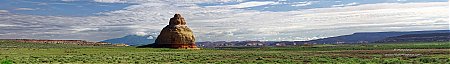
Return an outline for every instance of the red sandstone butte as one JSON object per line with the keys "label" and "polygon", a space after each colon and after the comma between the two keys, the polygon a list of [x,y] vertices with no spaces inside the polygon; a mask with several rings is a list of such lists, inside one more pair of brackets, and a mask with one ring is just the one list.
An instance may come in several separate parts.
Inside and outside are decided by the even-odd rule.
{"label": "red sandstone butte", "polygon": [[175,14],[173,18],[170,19],[169,23],[170,24],[165,27],[164,27],[160,33],[160,34],[155,41],[155,42],[153,45],[153,47],[160,48],[170,48],[187,49],[198,49],[196,45],[195,44],[195,38],[193,33],[191,29],[188,28],[184,19],[180,14]]}

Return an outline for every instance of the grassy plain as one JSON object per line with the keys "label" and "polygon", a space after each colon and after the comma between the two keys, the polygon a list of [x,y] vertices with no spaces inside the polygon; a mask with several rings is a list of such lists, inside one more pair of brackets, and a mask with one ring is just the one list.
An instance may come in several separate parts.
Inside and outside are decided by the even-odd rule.
{"label": "grassy plain", "polygon": [[168,48],[146,48],[124,47],[96,46],[83,46],[64,44],[41,44],[23,43],[7,41],[0,41],[0,63],[14,63],[18,64],[33,63],[110,63],[137,64],[160,63],[236,63],[313,63],[350,63],[373,64],[383,63],[387,64],[410,63],[437,63],[450,64],[450,42],[426,42],[404,43],[388,43],[366,44],[330,44],[306,46],[276,47],[248,48],[204,48],[200,50],[166,49]]}

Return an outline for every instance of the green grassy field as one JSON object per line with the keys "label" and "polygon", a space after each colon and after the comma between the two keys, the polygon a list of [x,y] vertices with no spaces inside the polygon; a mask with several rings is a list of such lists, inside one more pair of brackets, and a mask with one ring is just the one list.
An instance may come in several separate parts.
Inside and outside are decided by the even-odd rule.
{"label": "green grassy field", "polygon": [[124,47],[116,47],[104,46],[100,47],[96,46],[83,46],[63,44],[42,44],[22,43],[6,41],[0,41],[0,62],[8,64],[9,63],[23,64],[30,63],[120,63],[127,64],[131,63],[136,64],[161,63],[237,63],[352,63],[373,64],[384,63],[388,64],[409,63],[437,63],[450,64],[450,42],[427,42],[405,43],[398,43],[394,44],[390,43],[368,44],[346,44],[334,45],[330,44],[322,45],[302,46],[280,47],[245,48],[219,48],[221,49],[204,48],[200,50],[166,49],[168,48],[146,48]]}

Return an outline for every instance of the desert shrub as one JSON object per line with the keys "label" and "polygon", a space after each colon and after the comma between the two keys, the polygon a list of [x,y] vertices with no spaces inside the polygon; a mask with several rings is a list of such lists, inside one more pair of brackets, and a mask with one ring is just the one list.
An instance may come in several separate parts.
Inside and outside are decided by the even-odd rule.
{"label": "desert shrub", "polygon": [[1,64],[13,64],[13,61],[11,60],[5,60],[1,61]]}
{"label": "desert shrub", "polygon": [[405,64],[408,62],[404,60],[400,60],[399,58],[389,58],[387,59],[383,59],[385,60],[381,63],[386,64]]}
{"label": "desert shrub", "polygon": [[424,57],[422,58],[418,58],[417,60],[421,62],[419,63],[443,63],[450,62],[450,59],[442,58],[436,58],[428,57]]}

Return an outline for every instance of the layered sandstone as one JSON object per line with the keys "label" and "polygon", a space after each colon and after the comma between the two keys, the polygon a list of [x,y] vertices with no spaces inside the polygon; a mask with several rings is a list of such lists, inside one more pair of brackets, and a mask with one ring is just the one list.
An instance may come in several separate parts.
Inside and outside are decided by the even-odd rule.
{"label": "layered sandstone", "polygon": [[176,48],[193,49],[197,49],[196,45],[195,44],[195,40],[194,35],[191,29],[188,28],[184,19],[180,14],[175,14],[173,18],[170,19],[169,23],[170,24],[165,27],[164,27],[160,33],[160,34],[155,41],[155,43],[151,46],[155,47],[160,48]]}

